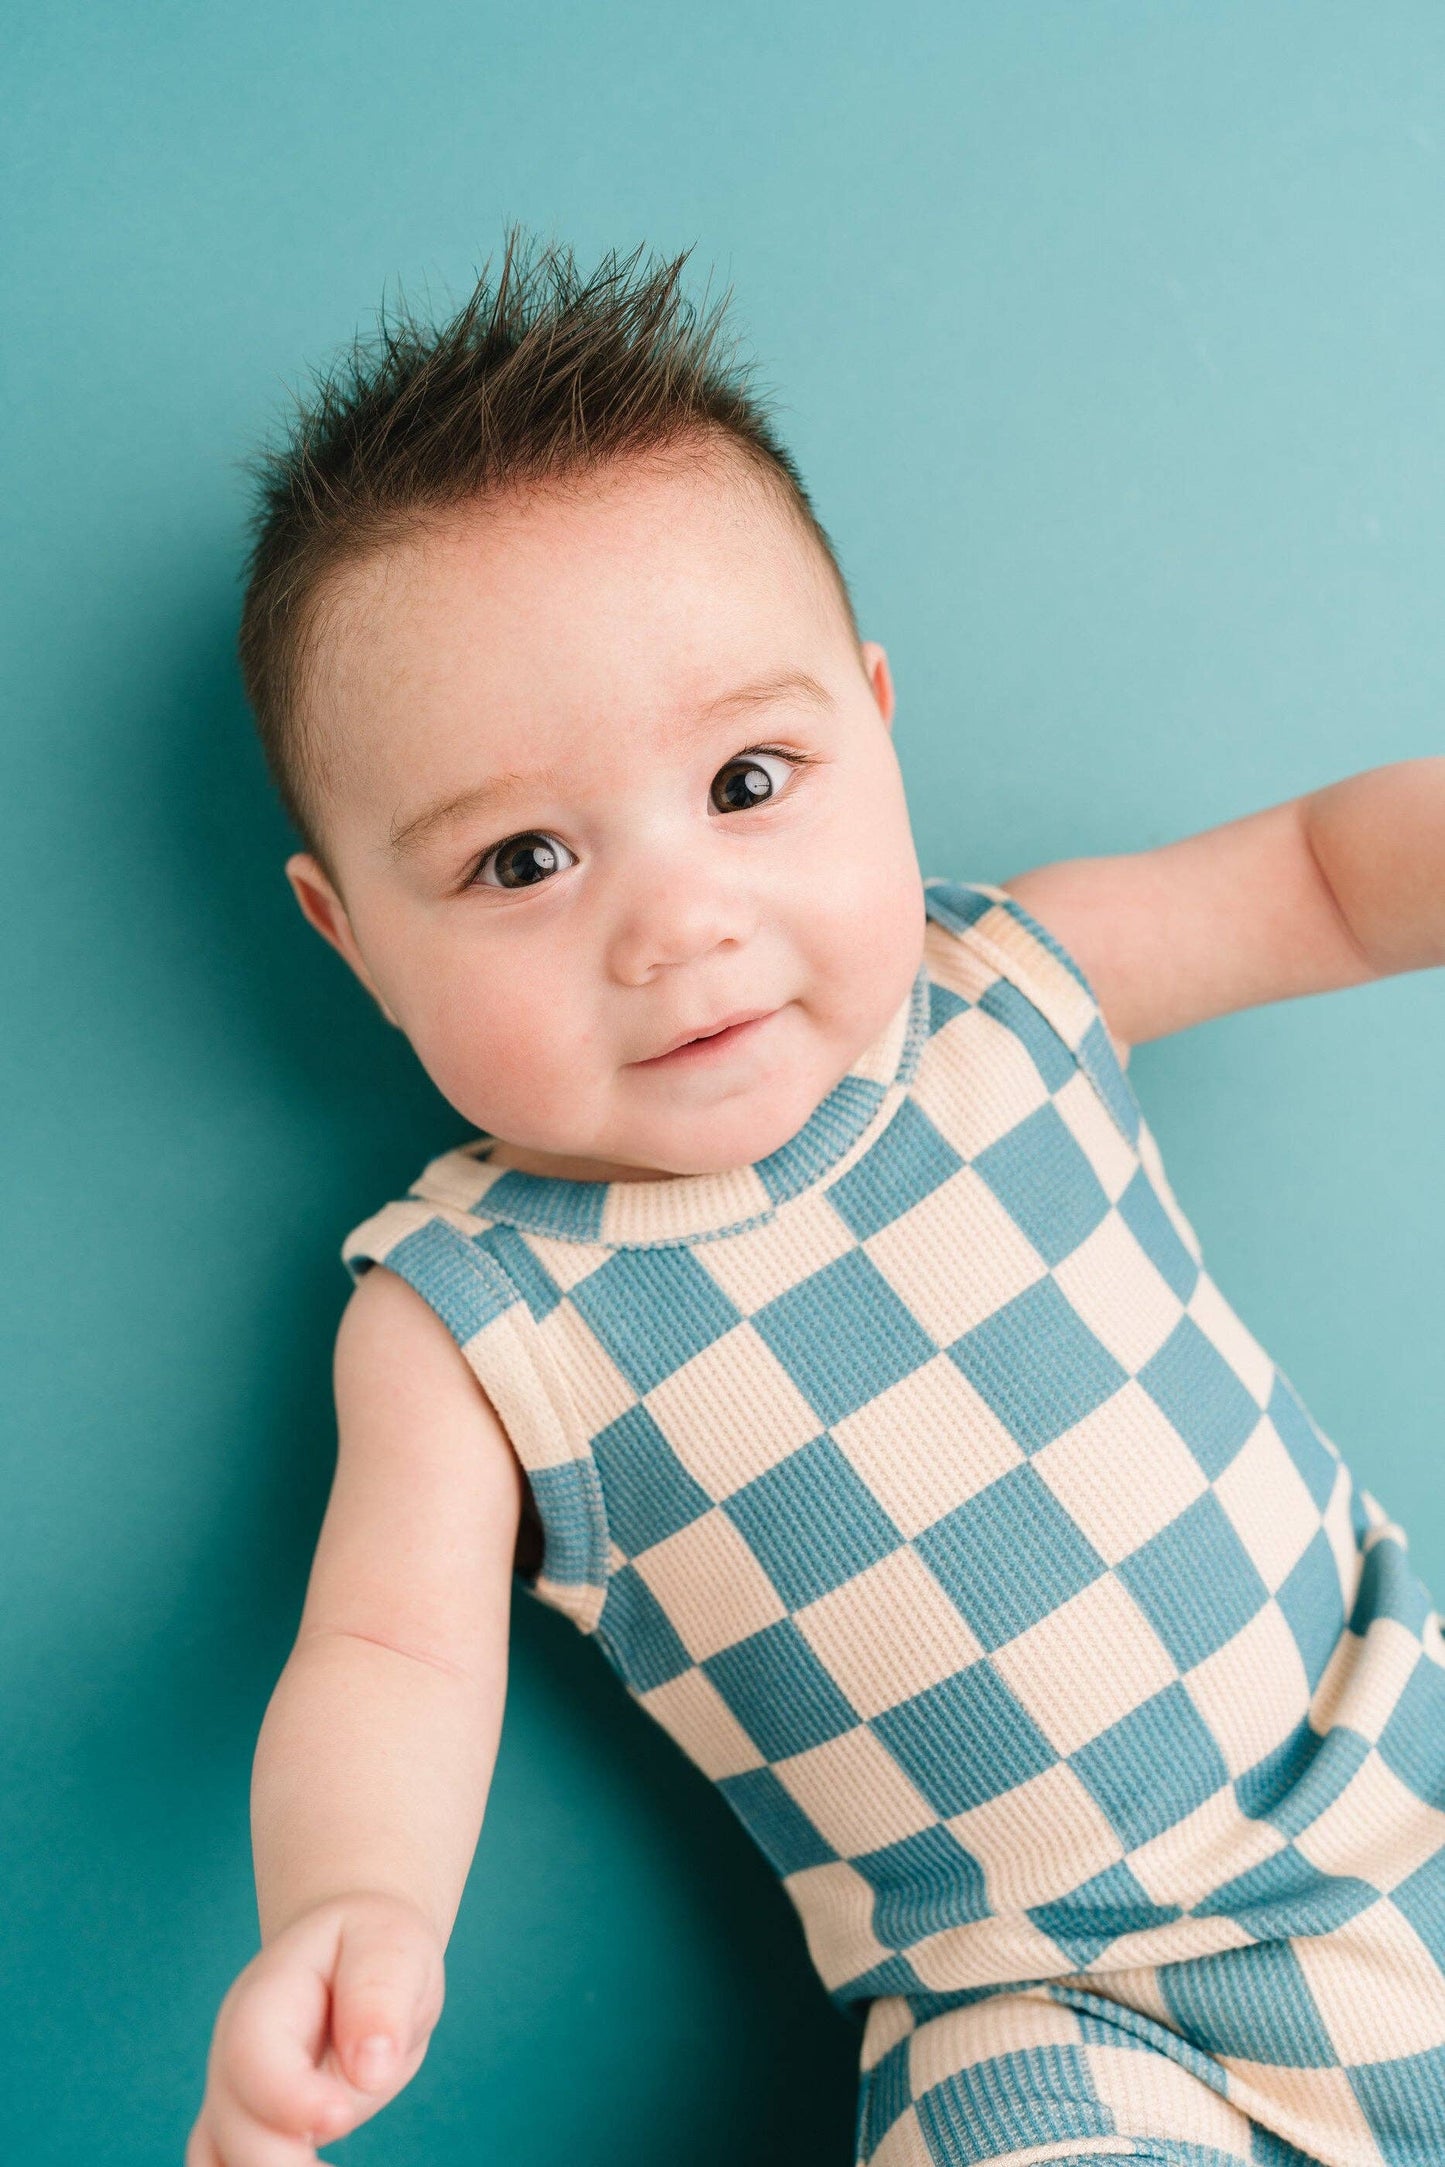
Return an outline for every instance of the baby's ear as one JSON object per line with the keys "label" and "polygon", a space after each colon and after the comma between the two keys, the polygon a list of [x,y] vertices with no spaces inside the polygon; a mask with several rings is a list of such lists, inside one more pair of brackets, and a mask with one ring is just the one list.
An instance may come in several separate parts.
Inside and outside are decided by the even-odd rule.
{"label": "baby's ear", "polygon": [[325,870],[310,853],[295,853],[285,863],[285,873],[307,922],[340,954],[375,1001],[388,1024],[400,1027],[376,988],[357,945],[345,907]]}
{"label": "baby's ear", "polygon": [[304,916],[316,931],[351,962],[350,948],[354,948],[346,911],[330,880],[316,859],[310,853],[296,853],[285,862],[285,874]]}
{"label": "baby's ear", "polygon": [[860,653],[872,692],[885,726],[891,729],[895,712],[896,698],[886,649],[878,642],[868,641],[861,643]]}

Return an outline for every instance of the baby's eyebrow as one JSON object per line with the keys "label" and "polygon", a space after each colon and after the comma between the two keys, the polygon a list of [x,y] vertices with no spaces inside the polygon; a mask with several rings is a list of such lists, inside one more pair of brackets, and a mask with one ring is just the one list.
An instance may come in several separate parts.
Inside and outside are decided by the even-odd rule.
{"label": "baby's eyebrow", "polygon": [[[423,809],[400,826],[394,816],[389,843],[393,854],[406,857],[422,847],[431,835],[452,822],[507,803],[523,793],[557,787],[562,778],[556,768],[545,768],[528,775],[511,770]],[[713,722],[724,713],[767,705],[781,699],[796,698],[820,708],[832,707],[832,698],[824,686],[807,671],[790,670],[759,679],[719,695],[695,711],[688,724],[693,727]]]}
{"label": "baby's eyebrow", "polygon": [[807,671],[793,670],[756,680],[719,696],[698,710],[695,719],[699,721],[711,720],[717,713],[735,708],[766,704],[780,698],[799,697],[819,707],[830,707],[833,699],[824,686]]}
{"label": "baby's eyebrow", "polygon": [[406,856],[415,853],[437,831],[461,819],[506,803],[528,788],[540,790],[552,785],[558,780],[555,770],[545,769],[528,776],[509,770],[488,781],[425,809],[401,826],[393,819],[390,842],[393,855]]}

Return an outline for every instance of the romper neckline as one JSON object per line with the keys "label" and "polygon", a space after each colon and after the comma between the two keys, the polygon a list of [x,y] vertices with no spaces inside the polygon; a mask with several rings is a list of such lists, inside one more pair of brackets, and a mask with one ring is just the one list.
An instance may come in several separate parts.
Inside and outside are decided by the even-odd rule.
{"label": "romper neckline", "polygon": [[490,1167],[486,1161],[496,1137],[484,1131],[428,1167],[415,1191],[460,1208],[476,1218],[531,1233],[604,1246],[670,1244],[732,1233],[772,1215],[778,1206],[815,1185],[891,1116],[915,1072],[929,1030],[929,970],[925,956],[908,991],[886,1025],[790,1139],[767,1157],[736,1169],[636,1181],[584,1181]]}

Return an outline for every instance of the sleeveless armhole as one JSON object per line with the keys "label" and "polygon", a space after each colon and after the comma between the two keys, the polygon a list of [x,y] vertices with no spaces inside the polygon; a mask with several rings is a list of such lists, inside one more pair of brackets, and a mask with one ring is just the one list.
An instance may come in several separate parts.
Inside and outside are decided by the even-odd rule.
{"label": "sleeveless armhole", "polygon": [[534,1575],[516,1569],[513,1575],[529,1594],[564,1613],[585,1633],[593,1632],[605,1599],[610,1546],[601,1487],[590,1447],[563,1381],[554,1372],[525,1299],[496,1259],[476,1242],[477,1225],[464,1213],[415,1196],[392,1203],[353,1230],[342,1245],[341,1258],[354,1284],[375,1264],[383,1264],[413,1286],[447,1327],[494,1408],[528,1480],[543,1535],[543,1555]]}
{"label": "sleeveless armhole", "polygon": [[997,979],[1019,994],[1070,1054],[1146,1174],[1163,1209],[1196,1264],[1203,1264],[1200,1239],[1172,1190],[1158,1146],[1107,1031],[1098,999],[1080,965],[1064,946],[1009,893],[995,884],[937,879],[924,881],[927,916],[947,930],[996,983],[980,984],[972,972],[965,992],[983,1006],[998,998]]}
{"label": "sleeveless armhole", "polygon": [[993,884],[953,882],[940,879],[924,881],[927,915],[947,929],[1023,995],[1063,1043],[1093,1085],[1128,1145],[1137,1150],[1143,1116],[1106,1028],[1099,1003],[1081,967],[1050,932],[1003,889]]}

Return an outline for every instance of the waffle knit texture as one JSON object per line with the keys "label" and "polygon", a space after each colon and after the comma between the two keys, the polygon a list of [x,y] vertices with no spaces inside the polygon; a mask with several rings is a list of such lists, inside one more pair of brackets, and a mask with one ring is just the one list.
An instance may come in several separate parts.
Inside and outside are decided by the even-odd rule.
{"label": "waffle knit texture", "polygon": [[1445,2159],[1445,1642],[1402,1539],[1212,1281],[1081,968],[1011,896],[989,884],[928,880],[924,962],[889,1026],[782,1149],[738,1171],[640,1182],[576,1183],[491,1167],[487,1135],[449,1151],[343,1244],[352,1276],[384,1262],[439,1313],[498,1413],[529,1480],[544,1536],[542,1564],[522,1585],[593,1637],[630,1692],[718,1787],[784,1881],[827,1993],[864,2022],[857,2158],[880,2166],[1074,2157],[1324,2162],[1333,2167]]}

